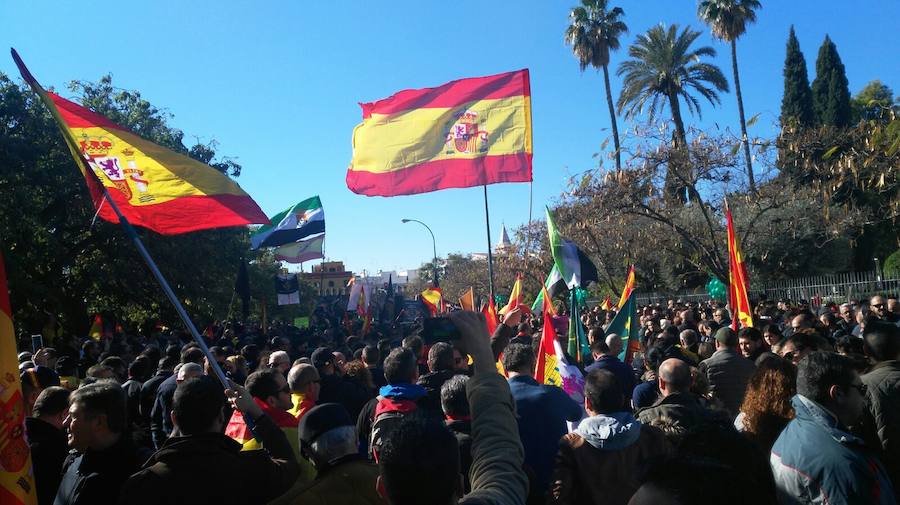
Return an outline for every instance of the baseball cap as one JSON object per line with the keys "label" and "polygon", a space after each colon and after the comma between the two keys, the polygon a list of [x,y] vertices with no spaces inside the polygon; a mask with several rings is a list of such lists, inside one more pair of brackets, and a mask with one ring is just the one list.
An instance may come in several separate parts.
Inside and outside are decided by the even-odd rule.
{"label": "baseball cap", "polygon": [[334,358],[333,354],[333,350],[329,347],[319,347],[312,353],[311,358],[312,363],[316,368],[320,368],[324,367],[333,362]]}
{"label": "baseball cap", "polygon": [[298,428],[298,433],[300,441],[305,444],[310,444],[323,434],[333,429],[344,426],[355,426],[355,424],[344,406],[337,403],[326,403],[314,407],[307,412],[300,421]]}

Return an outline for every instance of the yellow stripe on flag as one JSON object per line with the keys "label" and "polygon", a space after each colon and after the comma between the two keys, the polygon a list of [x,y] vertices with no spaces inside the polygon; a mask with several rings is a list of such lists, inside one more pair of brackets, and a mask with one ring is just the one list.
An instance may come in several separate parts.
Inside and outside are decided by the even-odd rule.
{"label": "yellow stripe on flag", "polygon": [[24,426],[25,408],[21,384],[19,378],[15,336],[8,295],[5,270],[0,256],[0,505],[32,505],[37,503],[36,490],[33,476],[30,450],[24,436]]}
{"label": "yellow stripe on flag", "polygon": [[511,154],[524,152],[531,153],[530,96],[514,96],[498,99],[479,100],[461,107],[415,109],[393,114],[373,114],[356,127],[353,134],[353,157],[350,170],[378,173],[390,172],[427,162],[449,159],[472,159],[486,156]]}

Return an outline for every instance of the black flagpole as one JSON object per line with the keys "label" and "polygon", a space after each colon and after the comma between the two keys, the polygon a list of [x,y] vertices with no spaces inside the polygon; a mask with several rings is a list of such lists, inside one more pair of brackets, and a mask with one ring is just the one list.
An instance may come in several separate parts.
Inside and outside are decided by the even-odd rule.
{"label": "black flagpole", "polygon": [[485,213],[486,223],[487,238],[488,252],[487,250],[488,257],[489,285],[491,300],[492,302],[494,299],[494,285],[493,266],[492,251],[491,247],[489,214],[487,190],[487,185],[483,185],[484,193]]}

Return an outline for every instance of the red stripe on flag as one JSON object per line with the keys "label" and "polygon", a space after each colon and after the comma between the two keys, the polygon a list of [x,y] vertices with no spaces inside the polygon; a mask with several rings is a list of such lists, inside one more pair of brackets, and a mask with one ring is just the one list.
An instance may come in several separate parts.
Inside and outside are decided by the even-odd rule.
{"label": "red stripe on flag", "polygon": [[73,128],[86,128],[93,127],[110,128],[125,131],[131,131],[113,122],[107,118],[93,112],[88,109],[63,98],[56,94],[48,91],[47,94],[55,104],[62,118],[68,127]]}
{"label": "red stripe on flag", "polygon": [[4,313],[12,320],[12,314],[8,290],[7,278],[2,254],[0,254],[0,310]]}
{"label": "red stripe on flag", "polygon": [[[199,196],[186,196],[156,204],[140,206],[132,206],[121,192],[114,188],[109,188],[109,193],[121,212],[131,224],[151,229],[163,235],[171,235],[206,229],[235,226],[266,222],[267,218],[252,199],[248,196],[226,194]],[[109,222],[118,223],[118,218],[109,205],[104,204],[100,209],[99,216]]]}
{"label": "red stripe on flag", "polygon": [[504,98],[514,96],[530,96],[529,69],[488,76],[455,80],[437,87],[401,91],[387,98],[373,102],[361,103],[364,119],[374,114],[391,114],[417,108],[448,108],[460,106],[472,101]]}
{"label": "red stripe on flag", "polygon": [[346,180],[348,187],[355,193],[370,196],[392,196],[414,194],[452,188],[460,188],[507,182],[528,182],[532,180],[532,155],[528,152],[502,155],[492,155],[471,159],[448,159],[432,161],[393,171],[377,173],[360,170],[348,170]]}

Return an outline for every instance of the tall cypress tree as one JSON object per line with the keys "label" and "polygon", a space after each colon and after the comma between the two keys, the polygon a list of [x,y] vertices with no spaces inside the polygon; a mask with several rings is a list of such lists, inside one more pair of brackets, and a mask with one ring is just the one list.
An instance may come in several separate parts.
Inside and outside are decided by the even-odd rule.
{"label": "tall cypress tree", "polygon": [[784,78],[784,91],[781,109],[781,124],[787,124],[792,121],[796,121],[799,125],[808,126],[815,123],[815,116],[813,106],[812,95],[808,79],[806,63],[795,34],[793,26],[791,26],[788,40],[783,74]]}
{"label": "tall cypress tree", "polygon": [[850,123],[851,113],[849,88],[844,66],[837,52],[835,45],[827,35],[819,51],[816,63],[816,77],[812,84],[813,106],[819,124],[845,128]]}

